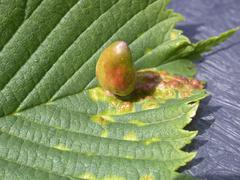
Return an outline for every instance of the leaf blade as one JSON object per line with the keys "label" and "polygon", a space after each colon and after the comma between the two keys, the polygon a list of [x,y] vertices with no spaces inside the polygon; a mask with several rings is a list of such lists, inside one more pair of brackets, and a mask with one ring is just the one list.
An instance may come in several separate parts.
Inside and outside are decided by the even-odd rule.
{"label": "leaf blade", "polygon": [[[19,16],[16,20],[17,24],[10,30],[0,44],[3,48],[0,53],[0,179],[140,179],[179,179],[189,178],[174,172],[196,156],[195,152],[187,153],[180,149],[191,142],[198,132],[182,130],[191,120],[196,113],[199,101],[208,95],[193,78],[196,72],[190,58],[191,53],[200,53],[221,42],[234,33],[233,30],[214,38],[192,45],[188,38],[182,35],[181,31],[174,29],[176,24],[183,20],[183,16],[165,8],[170,0],[146,0],[142,1],[132,0],[99,0],[95,1],[79,0],[64,1],[54,0],[29,0],[21,4],[22,9]],[[100,53],[110,42],[121,39],[128,42],[133,53],[134,61],[137,68],[154,68],[137,72],[143,74],[149,71],[157,73],[160,79],[153,93],[148,96],[132,101],[117,98],[108,94],[97,86],[95,78],[95,64]],[[186,79],[175,74],[190,77]],[[10,28],[4,24],[3,30]],[[1,18],[10,18],[4,14]],[[12,6],[6,12],[11,10]],[[11,174],[14,168],[15,172]]]}

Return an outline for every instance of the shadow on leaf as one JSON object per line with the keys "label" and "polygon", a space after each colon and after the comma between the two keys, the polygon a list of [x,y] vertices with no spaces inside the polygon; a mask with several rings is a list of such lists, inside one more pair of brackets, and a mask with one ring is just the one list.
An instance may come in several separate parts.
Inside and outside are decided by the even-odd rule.
{"label": "shadow on leaf", "polygon": [[118,96],[118,98],[124,101],[128,101],[133,102],[143,99],[148,96],[152,96],[157,87],[161,81],[161,79],[159,75],[159,73],[152,71],[140,71],[136,73],[136,86],[134,91],[128,96],[122,97]]}

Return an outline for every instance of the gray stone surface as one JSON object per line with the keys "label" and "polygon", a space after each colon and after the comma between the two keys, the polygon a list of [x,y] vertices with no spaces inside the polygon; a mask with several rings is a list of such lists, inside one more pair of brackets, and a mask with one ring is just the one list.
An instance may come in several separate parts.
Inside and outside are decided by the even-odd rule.
{"label": "gray stone surface", "polygon": [[[203,179],[212,180],[240,180],[240,31],[236,35],[210,53],[205,55],[202,61],[198,65],[199,72],[197,78],[208,81],[207,89],[210,95],[201,105],[197,115],[192,124],[187,128],[199,130],[199,135],[193,143],[185,149],[189,150],[197,150],[198,154],[194,161],[186,167],[179,170]],[[169,7],[181,13],[186,17],[186,21],[178,26],[179,29],[183,29],[186,35],[194,41],[204,39],[240,25],[240,0],[173,0]]]}

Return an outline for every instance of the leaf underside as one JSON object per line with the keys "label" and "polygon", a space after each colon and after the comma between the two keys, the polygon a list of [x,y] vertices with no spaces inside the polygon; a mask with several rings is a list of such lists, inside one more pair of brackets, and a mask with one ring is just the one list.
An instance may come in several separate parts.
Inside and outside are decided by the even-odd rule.
{"label": "leaf underside", "polygon": [[[196,132],[182,129],[189,123],[195,114],[200,100],[207,96],[202,88],[196,88],[192,84],[196,71],[193,61],[197,56],[223,41],[233,34],[237,29],[232,30],[219,36],[193,44],[180,31],[175,29],[176,23],[183,20],[182,16],[166,8],[169,0],[62,0],[1,0],[0,5],[0,174],[0,179],[12,180],[44,179],[103,179],[107,180],[138,179],[144,180],[157,179],[192,179],[174,171],[194,158],[195,152],[184,152],[180,149],[187,144],[196,136]],[[115,40],[124,40],[129,44],[137,70],[151,68],[151,72],[158,73],[160,80],[151,95],[138,98],[133,101],[120,99],[109,94],[97,86],[97,82],[95,78],[95,65],[98,58],[103,49]]]}

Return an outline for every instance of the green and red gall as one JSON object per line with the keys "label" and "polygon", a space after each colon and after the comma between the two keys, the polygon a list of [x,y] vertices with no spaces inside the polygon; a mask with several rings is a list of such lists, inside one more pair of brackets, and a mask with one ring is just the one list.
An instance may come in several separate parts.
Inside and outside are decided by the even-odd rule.
{"label": "green and red gall", "polygon": [[135,71],[132,60],[132,55],[130,50],[126,42],[122,41],[118,41],[114,42],[103,51],[98,60],[96,67],[96,76],[102,88],[109,91],[114,94],[120,96],[126,96],[128,95],[135,89],[136,77]]}

